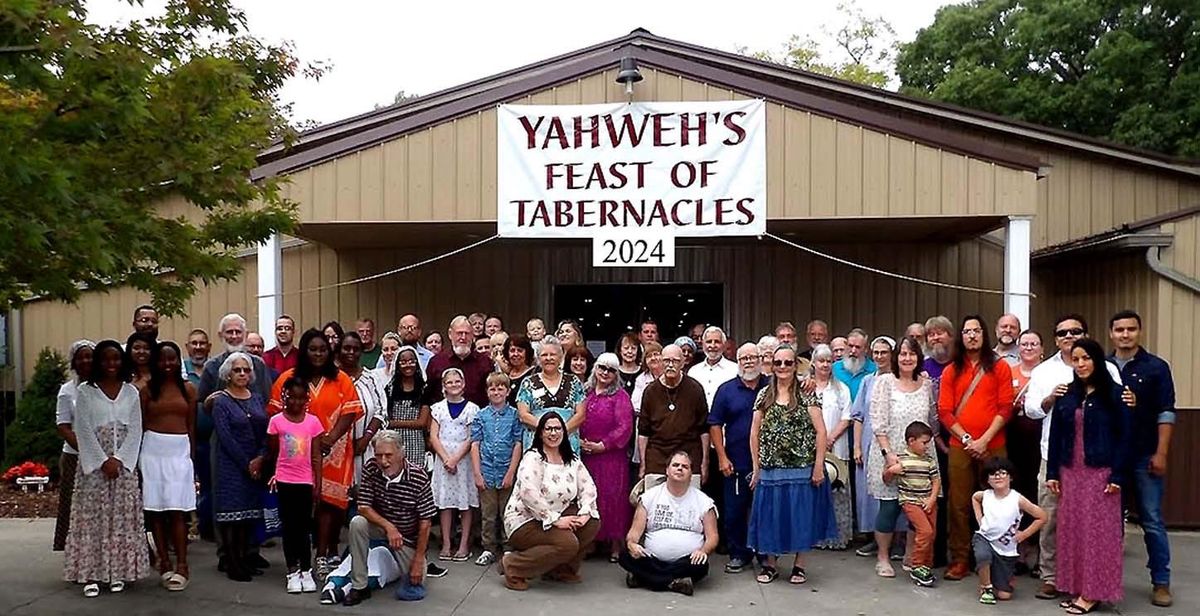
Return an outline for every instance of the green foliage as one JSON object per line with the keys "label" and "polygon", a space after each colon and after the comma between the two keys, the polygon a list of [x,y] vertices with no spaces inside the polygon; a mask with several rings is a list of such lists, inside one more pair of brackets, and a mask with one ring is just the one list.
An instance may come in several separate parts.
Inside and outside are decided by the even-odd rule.
{"label": "green foliage", "polygon": [[[255,39],[246,30],[245,17],[226,0],[169,0],[164,14],[106,28],[88,23],[84,0],[6,0],[0,3],[0,311],[36,295],[75,302],[83,288],[99,289],[129,285],[151,294],[161,314],[179,314],[197,286],[235,278],[240,272],[236,253],[294,225],[294,207],[280,196],[276,180],[249,181],[258,153],[274,141],[291,137],[278,93],[284,82],[298,72],[320,71],[302,68],[287,45],[272,46]],[[158,213],[157,205],[179,196],[187,200],[186,212],[172,219]]]}
{"label": "green foliage", "polygon": [[895,67],[901,81],[901,91],[1165,153],[1191,157],[1200,157],[1200,5],[1193,0],[974,0],[966,4],[941,7],[931,25],[919,32],[913,42],[901,46]]}
{"label": "green foliage", "polygon": [[40,353],[31,379],[15,411],[14,421],[7,428],[4,468],[30,460],[44,464],[53,469],[57,469],[57,460],[62,447],[62,439],[57,435],[56,418],[57,394],[66,377],[67,366],[64,358],[52,349],[45,348]]}
{"label": "green foliage", "polygon": [[[848,3],[839,3],[838,10],[842,17],[841,23],[833,30],[826,26],[821,27],[823,41],[807,36],[793,35],[779,53],[764,51],[750,52],[744,47],[737,50],[742,54],[791,67],[883,89],[889,82],[889,70],[896,47],[894,30],[888,21],[880,17],[868,17],[852,0]],[[834,49],[832,55],[822,50],[829,45]]]}

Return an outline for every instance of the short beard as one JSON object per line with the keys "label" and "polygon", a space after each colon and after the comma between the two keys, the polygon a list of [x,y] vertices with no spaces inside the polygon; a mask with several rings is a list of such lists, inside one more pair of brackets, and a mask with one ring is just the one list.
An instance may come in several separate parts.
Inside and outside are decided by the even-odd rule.
{"label": "short beard", "polygon": [[757,380],[761,375],[761,369],[757,368],[739,370],[739,377],[744,381],[748,381]]}
{"label": "short beard", "polygon": [[712,363],[719,362],[723,357],[723,353],[719,350],[711,353],[706,352],[705,355],[708,361]]}
{"label": "short beard", "polygon": [[464,358],[468,356],[473,350],[471,346],[463,345],[462,346],[456,345],[452,345],[451,348],[454,354],[459,357]]}
{"label": "short beard", "polygon": [[1014,345],[1017,341],[1015,337],[1007,336],[1001,336],[998,340],[999,345],[1003,347],[1010,347]]}
{"label": "short beard", "polygon": [[226,353],[244,352],[243,353],[247,352],[244,344],[236,346],[226,344]]}

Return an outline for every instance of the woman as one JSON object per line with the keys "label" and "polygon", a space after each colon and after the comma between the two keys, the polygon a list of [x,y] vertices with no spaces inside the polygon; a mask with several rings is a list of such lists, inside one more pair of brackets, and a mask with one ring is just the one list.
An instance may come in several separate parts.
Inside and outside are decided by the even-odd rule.
{"label": "woman", "polygon": [[262,472],[266,451],[267,414],[264,401],[248,387],[257,379],[250,356],[243,352],[234,352],[228,356],[219,369],[220,381],[228,384],[214,400],[212,410],[216,448],[215,452],[214,499],[215,516],[224,549],[224,566],[228,579],[248,583],[254,574],[262,572],[245,560],[255,523],[263,518],[262,490],[263,482]]}
{"label": "woman", "polygon": [[582,581],[579,571],[583,557],[589,550],[599,527],[599,514],[596,507],[597,493],[592,477],[566,441],[566,424],[556,412],[542,414],[537,424],[532,445],[525,453],[519,465],[512,495],[505,509],[504,524],[513,551],[505,554],[501,561],[506,588],[519,591],[528,590],[528,580],[539,575],[548,580],[575,583]]}
{"label": "woman", "polygon": [[[1025,415],[1025,394],[1033,369],[1042,361],[1043,343],[1040,334],[1032,330],[1026,330],[1018,336],[1019,363],[1013,367],[1013,387],[1015,391],[1013,417],[1006,426],[1006,439],[1008,456],[1015,468],[1015,476],[1012,481],[1013,489],[1035,501],[1038,493],[1038,475],[1040,468],[1040,442],[1042,430],[1042,419],[1032,419]],[[1035,567],[1039,557],[1038,538],[1036,534],[1019,545],[1020,556],[1016,569],[1017,574],[1023,574]],[[1022,529],[1028,526],[1033,519],[1028,516],[1023,516]]]}
{"label": "woman", "polygon": [[780,345],[771,359],[775,377],[756,397],[750,437],[750,446],[753,469],[749,487],[754,490],[747,545],[758,553],[767,555],[766,562],[756,580],[761,584],[770,583],[778,578],[777,555],[795,553],[789,584],[804,584],[807,580],[802,554],[821,542],[835,538],[838,533],[830,488],[824,477],[824,458],[827,450],[825,428],[819,399],[801,389],[796,376],[796,353],[790,345]]}
{"label": "woman", "polygon": [[[189,584],[190,572],[187,560],[187,529],[184,516],[196,510],[195,472],[192,461],[195,448],[195,411],[197,403],[196,387],[183,379],[180,348],[172,341],[156,343],[151,356],[151,377],[147,387],[141,391],[140,399],[144,431],[139,468],[142,479],[143,504],[154,543],[157,564],[162,584],[169,591],[184,591]],[[168,536],[177,559],[176,566],[172,566],[168,549]]]}
{"label": "woman", "polygon": [[344,338],[345,334],[343,327],[336,321],[330,321],[324,325],[321,332],[331,348],[332,352],[336,354],[339,346]]}
{"label": "woman", "polygon": [[143,525],[141,492],[136,471],[141,442],[141,413],[138,390],[129,383],[130,366],[118,342],[106,339],[95,347],[90,374],[78,390],[73,426],[79,453],[70,517],[70,527],[65,546],[64,580],[84,584],[85,597],[98,597],[101,583],[107,584],[112,593],[122,592],[126,584],[145,576],[150,570]]}
{"label": "woman", "polygon": [[419,466],[425,466],[426,446],[425,433],[430,424],[430,407],[421,405],[421,399],[424,388],[424,379],[421,373],[416,349],[411,346],[405,346],[397,353],[396,368],[392,380],[385,389],[388,412],[387,427],[400,433],[404,448],[406,458]]}
{"label": "woman", "polygon": [[516,407],[521,384],[536,368],[532,365],[535,355],[533,347],[529,339],[524,334],[513,334],[503,345],[502,352],[506,360],[506,369],[505,373],[509,376],[511,384],[508,401],[510,405]]}
{"label": "woman", "polygon": [[125,353],[132,372],[131,382],[137,389],[142,390],[148,385],[151,375],[151,354],[156,343],[154,337],[144,333],[135,332],[128,337],[125,347]]}
{"label": "woman", "polygon": [[[470,544],[472,509],[479,506],[478,491],[473,481],[471,451],[471,426],[479,412],[479,407],[464,398],[465,380],[463,372],[457,368],[449,368],[441,374],[444,399],[431,406],[430,446],[438,459],[434,466],[430,481],[434,504],[440,511],[440,523],[442,539],[441,559],[463,563],[470,558]],[[461,526],[460,541],[457,551],[451,551],[454,511],[458,511]]]}
{"label": "woman", "polygon": [[697,350],[695,341],[687,336],[681,336],[674,340],[673,344],[680,347],[683,352],[683,361],[684,371],[690,368],[696,361]]}
{"label": "woman", "polygon": [[563,357],[571,349],[575,347],[585,347],[582,326],[578,321],[571,319],[567,319],[559,322],[554,338],[558,340],[562,349]]}
{"label": "woman", "polygon": [[564,362],[566,367],[566,371],[572,374],[581,382],[586,382],[591,374],[592,366],[594,360],[591,354],[585,347],[579,346],[575,346],[564,352]]}
{"label": "woman", "polygon": [[443,344],[443,338],[440,332],[435,331],[428,334],[423,341],[425,348],[435,355],[439,354],[442,350]]}
{"label": "woman", "polygon": [[53,544],[53,551],[63,551],[70,526],[70,515],[75,476],[78,463],[78,449],[77,438],[73,429],[75,409],[78,396],[78,389],[82,379],[90,378],[95,344],[88,340],[79,340],[72,344],[68,352],[68,380],[60,387],[56,401],[56,420],[57,432],[64,442],[60,456],[59,495],[58,509]]}
{"label": "woman", "polygon": [[[636,426],[640,412],[645,389],[653,382],[661,378],[664,371],[662,360],[662,346],[656,342],[647,342],[642,346],[643,360],[643,371],[635,380],[634,390],[631,397],[634,413],[634,421]],[[631,481],[637,481],[641,461],[640,454],[637,446],[631,447],[630,466]]]}
{"label": "woman", "polygon": [[534,430],[543,414],[552,409],[565,419],[568,431],[567,438],[573,451],[578,452],[580,448],[578,431],[586,416],[585,390],[582,382],[572,374],[563,373],[562,367],[563,347],[555,337],[547,336],[542,342],[540,354],[541,372],[531,375],[522,382],[517,399],[517,406],[520,419],[527,429],[523,442],[527,449],[532,443],[535,436]]}
{"label": "woman", "polygon": [[1072,383],[1055,389],[1061,396],[1054,404],[1051,422],[1046,486],[1048,490],[1059,496],[1056,581],[1058,589],[1075,597],[1060,604],[1069,614],[1087,614],[1103,602],[1117,603],[1123,598],[1123,528],[1121,486],[1127,479],[1130,408],[1122,399],[1122,388],[1114,383],[1105,365],[1104,350],[1093,339],[1083,338],[1073,342],[1071,354],[1075,377]]}
{"label": "woman", "polygon": [[[870,419],[869,403],[875,382],[879,375],[893,373],[894,367],[895,340],[887,336],[879,336],[872,341],[870,347],[872,359],[877,367],[877,371],[866,376],[861,383],[858,394],[851,407],[853,455],[855,466],[855,482],[856,520],[857,532],[872,535],[868,543],[855,551],[860,556],[870,556],[876,553],[877,545],[872,534],[879,508],[879,501],[868,493],[867,462],[875,441],[873,425]],[[903,522],[903,528],[907,528],[907,522]]]}
{"label": "woman", "polygon": [[286,371],[278,377],[272,388],[270,407],[272,414],[283,411],[282,385],[290,376],[296,376],[306,383],[310,390],[309,412],[320,419],[326,434],[322,441],[323,456],[321,499],[317,506],[317,545],[316,564],[318,577],[324,579],[339,562],[337,546],[339,534],[349,505],[349,489],[352,484],[354,469],[354,445],[350,440],[350,430],[354,423],[362,414],[362,407],[354,383],[349,376],[338,369],[334,359],[335,350],[320,331],[311,328],[302,335],[297,367]]}
{"label": "woman", "polygon": [[643,373],[642,356],[642,351],[638,334],[633,332],[627,332],[620,337],[617,347],[618,357],[620,361],[619,369],[620,385],[631,397],[635,388],[637,379]]}
{"label": "woman", "polygon": [[381,380],[386,383],[391,381],[395,368],[395,358],[401,346],[403,346],[399,335],[394,332],[386,332],[380,342],[381,350],[381,355],[380,360],[375,369]]}
{"label": "woman", "polygon": [[587,383],[586,418],[580,429],[582,459],[595,482],[598,495],[597,500],[601,523],[595,541],[608,543],[610,562],[618,561],[631,518],[631,511],[628,498],[629,468],[626,453],[633,430],[633,411],[631,399],[620,386],[618,373],[619,361],[614,353],[604,353],[598,358]]}
{"label": "woman", "polygon": [[[833,377],[833,353],[828,345],[818,344],[813,350],[812,361],[816,394],[821,403],[823,420],[827,434],[827,455],[847,463],[850,459],[850,392],[847,386]],[[844,477],[838,486],[831,486],[838,530],[838,536],[817,546],[822,549],[845,550],[853,536],[853,506],[849,478]],[[849,467],[843,463],[843,468]]]}
{"label": "woman", "polygon": [[907,452],[905,432],[909,424],[918,421],[926,423],[938,434],[937,410],[930,378],[922,378],[924,361],[920,344],[916,338],[908,336],[901,340],[897,348],[894,373],[878,375],[871,390],[870,415],[877,447],[871,449],[868,459],[867,485],[868,493],[879,501],[879,510],[875,525],[875,538],[878,548],[875,570],[880,577],[895,577],[894,568],[888,560],[894,531],[902,514],[896,485],[883,482],[883,468],[899,463],[899,454]]}
{"label": "woman", "polygon": [[343,339],[339,354],[339,363],[343,372],[352,380],[363,412],[355,421],[352,428],[353,447],[355,456],[353,485],[357,485],[361,476],[362,464],[375,456],[370,444],[374,435],[382,428],[385,421],[387,409],[387,400],[384,381],[372,370],[364,369],[361,365],[363,346],[361,338],[357,332],[348,332]]}

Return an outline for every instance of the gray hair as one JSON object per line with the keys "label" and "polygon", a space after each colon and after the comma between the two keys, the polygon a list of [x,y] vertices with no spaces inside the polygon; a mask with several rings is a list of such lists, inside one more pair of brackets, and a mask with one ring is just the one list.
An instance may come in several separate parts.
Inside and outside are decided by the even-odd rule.
{"label": "gray hair", "polygon": [[929,318],[924,325],[926,332],[932,329],[938,329],[948,333],[954,333],[954,327],[951,321],[946,316],[938,315]]}
{"label": "gray hair", "polygon": [[760,351],[766,348],[775,349],[779,346],[780,342],[778,338],[772,335],[764,335],[758,340],[757,345],[759,347]]}
{"label": "gray hair", "polygon": [[823,359],[833,359],[833,353],[830,346],[826,344],[818,344],[813,348],[812,355],[812,360]]}
{"label": "gray hair", "polygon": [[230,313],[223,316],[218,322],[217,330],[219,334],[223,332],[225,324],[231,321],[237,321],[242,325],[243,329],[247,327],[246,319],[241,315],[237,313]]}
{"label": "gray hair", "polygon": [[381,443],[389,443],[395,446],[399,452],[403,453],[405,449],[402,437],[398,431],[390,429],[384,429],[377,432],[371,439],[371,445],[373,449],[377,449]]}
{"label": "gray hair", "polygon": [[250,370],[250,379],[248,384],[254,383],[256,378],[254,363],[249,354],[241,351],[230,353],[219,368],[219,380],[224,383],[228,383],[232,372],[234,362],[240,360],[245,362],[248,366]]}
{"label": "gray hair", "polygon": [[847,332],[846,338],[853,336],[859,336],[865,341],[869,339],[868,334],[861,328],[856,327]]}
{"label": "gray hair", "polygon": [[469,321],[468,317],[460,314],[452,318],[448,327],[448,332],[452,330],[457,326],[465,324],[469,325]]}
{"label": "gray hair", "polygon": [[721,343],[723,344],[726,340],[727,337],[724,331],[720,327],[713,325],[715,326],[710,326],[705,329],[702,334],[702,339],[708,335],[709,333],[716,332],[720,334]]}
{"label": "gray hair", "polygon": [[[592,391],[598,387],[598,382],[596,376],[598,367],[603,366],[619,371],[620,362],[616,354],[609,352],[605,352],[598,357],[593,365],[585,388]],[[604,395],[612,395],[620,386],[620,378],[616,378],[610,386],[602,390],[597,390],[597,393]]]}
{"label": "gray hair", "polygon": [[540,343],[540,348],[543,349],[548,346],[553,346],[557,348],[560,356],[563,354],[562,342],[556,337],[552,335],[545,335]]}

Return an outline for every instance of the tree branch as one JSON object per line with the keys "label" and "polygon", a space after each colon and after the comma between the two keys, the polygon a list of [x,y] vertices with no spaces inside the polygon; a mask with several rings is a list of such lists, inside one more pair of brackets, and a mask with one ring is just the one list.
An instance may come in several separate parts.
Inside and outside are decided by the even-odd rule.
{"label": "tree branch", "polygon": [[32,51],[36,51],[39,47],[36,45],[18,45],[16,46],[0,46],[0,54],[17,53],[22,53]]}

